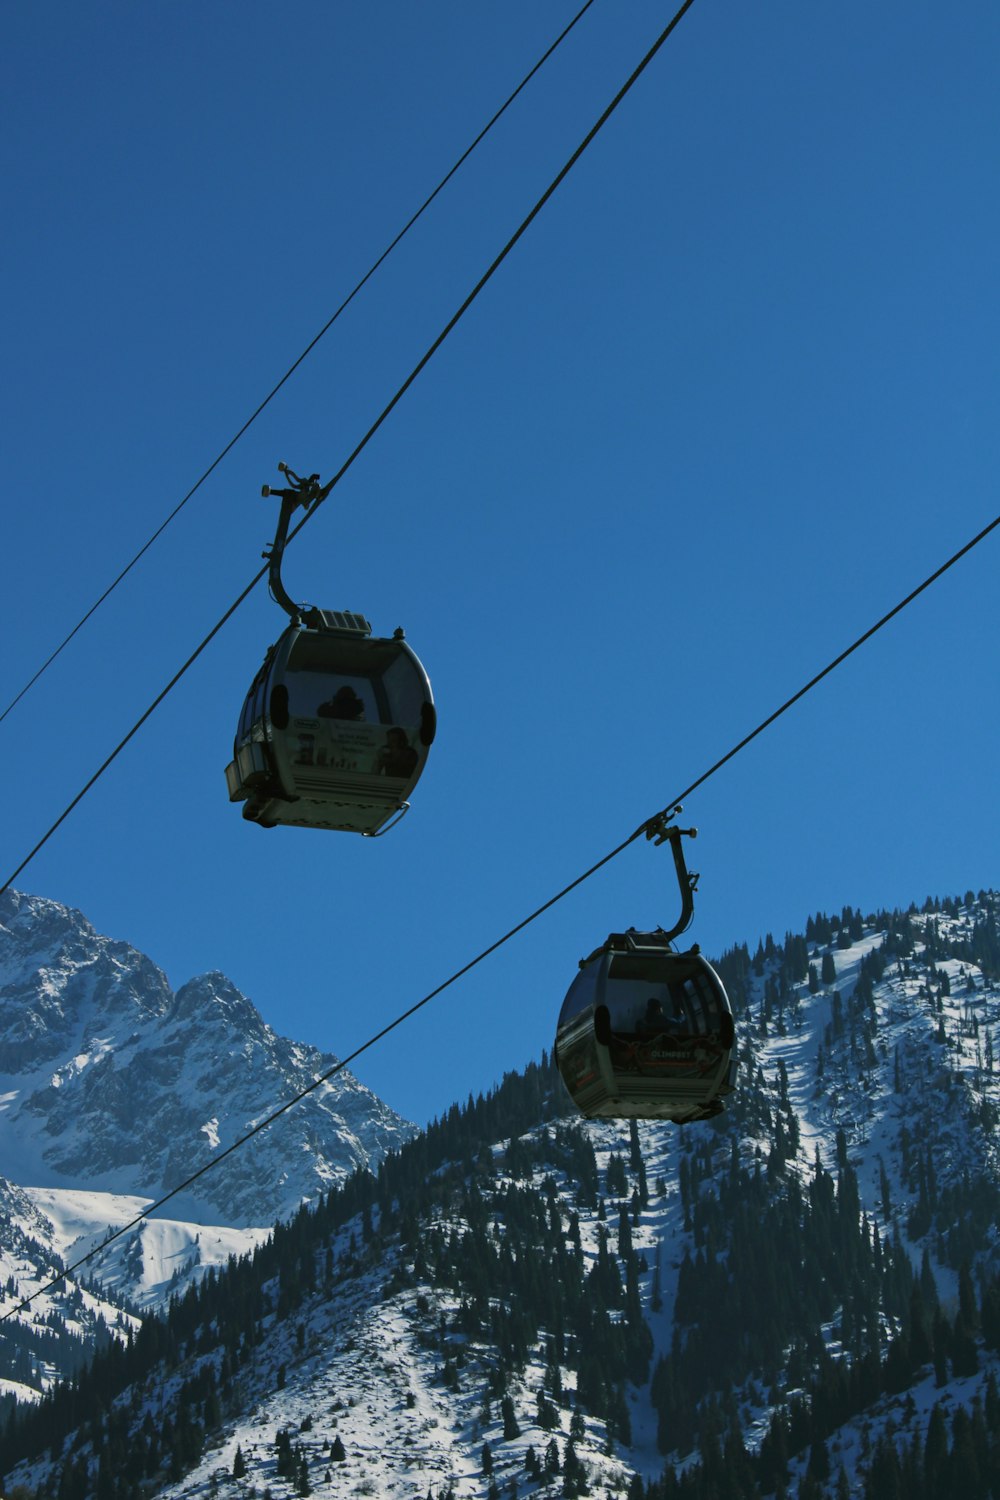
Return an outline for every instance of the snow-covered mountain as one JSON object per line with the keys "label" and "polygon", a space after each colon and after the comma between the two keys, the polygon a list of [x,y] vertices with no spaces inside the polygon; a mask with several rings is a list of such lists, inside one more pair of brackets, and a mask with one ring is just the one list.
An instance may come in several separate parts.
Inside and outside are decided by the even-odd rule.
{"label": "snow-covered mountain", "polygon": [[278,1036],[222,974],[203,975],[173,993],[163,973],[135,948],[99,935],[80,913],[50,901],[9,892],[0,898],[0,1282],[0,1305],[33,1296],[30,1313],[21,1315],[20,1345],[0,1361],[0,1380],[12,1381],[22,1399],[60,1374],[69,1374],[115,1325],[124,1330],[133,1315],[156,1305],[265,1240],[273,1223],[359,1168],[373,1168],[415,1131],[345,1070],[335,1075],[255,1139],[253,1150],[238,1151],[177,1197],[153,1220],[142,1220],[90,1260],[76,1280],[45,1287],[65,1267],[87,1255],[273,1110],[334,1065],[335,1057]]}
{"label": "snow-covered mountain", "polygon": [[[194,1172],[262,1117],[336,1064],[336,1057],[278,1036],[245,997],[219,972],[200,976],[172,992],[162,971],[129,945],[98,935],[82,915],[54,902],[10,892],[0,898],[0,1172],[19,1185],[159,1197]],[[170,1204],[175,1219],[238,1226],[267,1225],[360,1167],[376,1166],[387,1150],[398,1147],[414,1130],[345,1070],[318,1088],[257,1140],[253,1151],[239,1151]]]}
{"label": "snow-covered mountain", "polygon": [[[725,1114],[703,1125],[627,1127],[573,1117],[549,1063],[529,1069],[410,1142],[374,1176],[344,1184],[315,1212],[300,1213],[250,1260],[202,1284],[105,1398],[105,1419],[76,1430],[55,1405],[35,1443],[50,1450],[7,1477],[82,1495],[110,1465],[114,1430],[131,1433],[128,1466],[116,1471],[123,1496],[348,1495],[489,1500],[498,1495],[628,1494],[632,1500],[690,1496],[797,1494],[802,1499],[1000,1493],[1000,1052],[1000,897],[986,891],[904,912],[811,917],[806,934],[732,950],[720,962],[735,1008],[742,1080]],[[109,1382],[114,1367],[98,1364],[94,1382]]]}

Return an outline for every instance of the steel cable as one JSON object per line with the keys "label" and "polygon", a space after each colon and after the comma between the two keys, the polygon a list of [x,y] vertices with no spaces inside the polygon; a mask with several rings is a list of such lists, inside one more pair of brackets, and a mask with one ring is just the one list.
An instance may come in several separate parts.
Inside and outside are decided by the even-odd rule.
{"label": "steel cable", "polygon": [[592,5],[595,0],[587,1],[534,65],[342,302],[324,325],[199,478],[164,520],[0,714],[0,724],[154,544],[184,507],[227,456],[410,230],[417,222],[505,112]]}
{"label": "steel cable", "polygon": [[[538,200],[517,229],[351,453],[320,493],[319,498],[289,534],[287,541],[291,542],[314,515],[337,483],[341,480],[472,304],[638,79],[695,1],[685,0],[681,6],[569,159]],[[0,888],[1,896],[43,847],[172,690],[269,570],[265,567],[257,573],[164,688]]]}
{"label": "steel cable", "polygon": [[610,862],[643,835],[653,831],[655,825],[739,753],[999,526],[1000,514],[779,707],[686,788],[668,801],[664,809],[645,821],[615,847],[459,969],[344,1058],[266,1116],[190,1176],[127,1223],[107,1236],[104,1241],[0,1316],[0,1323],[28,1307],[34,1300],[154,1214],[282,1116],[461,979]]}

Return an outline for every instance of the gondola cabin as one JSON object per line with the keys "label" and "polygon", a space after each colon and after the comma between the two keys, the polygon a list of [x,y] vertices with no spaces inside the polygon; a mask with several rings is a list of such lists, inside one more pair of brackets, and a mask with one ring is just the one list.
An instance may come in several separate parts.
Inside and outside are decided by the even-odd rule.
{"label": "gondola cabin", "polygon": [[673,952],[666,932],[630,932],[610,935],[605,944],[581,963],[579,973],[567,993],[558,1022],[555,1051],[560,1074],[577,1107],[588,1117],[664,1119],[679,1123],[709,1118],[723,1109],[723,1099],[735,1086],[736,1063],[732,1059],[734,1032],[732,1010],[722,981],[696,946],[684,953]]}
{"label": "gondola cabin", "polygon": [[437,725],[429,677],[399,629],[392,638],[373,638],[369,622],[357,614],[311,609],[272,645],[246,696],[234,743],[234,757],[226,771],[230,800],[244,802],[243,817],[265,827],[284,825],[377,834],[408,808],[407,799],[423,770]]}

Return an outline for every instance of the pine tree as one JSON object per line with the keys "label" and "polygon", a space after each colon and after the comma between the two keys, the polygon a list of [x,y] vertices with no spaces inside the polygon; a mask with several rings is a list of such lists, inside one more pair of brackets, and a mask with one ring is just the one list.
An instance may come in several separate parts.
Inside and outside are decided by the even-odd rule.
{"label": "pine tree", "polygon": [[643,1161],[637,1120],[632,1118],[629,1122],[630,1156],[630,1166],[637,1174],[642,1166]]}
{"label": "pine tree", "polygon": [[943,1484],[943,1478],[948,1459],[948,1440],[946,1422],[939,1402],[934,1404],[928,1422],[924,1445],[923,1460],[926,1492],[930,1495],[938,1494]]}
{"label": "pine tree", "polygon": [[976,1454],[971,1421],[963,1406],[957,1406],[952,1421],[952,1445],[948,1473],[948,1478],[952,1493],[959,1496],[974,1496],[982,1493],[980,1465]]}
{"label": "pine tree", "polygon": [[761,1443],[758,1461],[759,1484],[765,1493],[776,1490],[785,1483],[787,1476],[788,1450],[788,1434],[787,1419],[780,1408],[773,1413],[768,1431]]}
{"label": "pine tree", "polygon": [[914,1371],[931,1362],[934,1353],[928,1331],[921,1283],[917,1281],[913,1286],[910,1299],[908,1332],[910,1345],[911,1367]]}
{"label": "pine tree", "polygon": [[965,1322],[960,1311],[955,1323],[952,1339],[952,1372],[955,1377],[966,1377],[976,1374],[979,1368],[979,1358],[974,1334]]}
{"label": "pine tree", "polygon": [[657,1250],[657,1258],[654,1270],[654,1275],[650,1306],[654,1313],[661,1311],[663,1306],[661,1267],[660,1254],[658,1245]]}
{"label": "pine tree", "polygon": [[865,1500],[903,1500],[899,1458],[895,1444],[890,1438],[882,1436],[876,1446],[865,1489]]}
{"label": "pine tree", "polygon": [[968,1262],[964,1260],[959,1271],[959,1302],[960,1316],[963,1322],[969,1330],[974,1330],[978,1323],[978,1315],[975,1292]]}
{"label": "pine tree", "polygon": [[555,1407],[545,1394],[544,1389],[538,1392],[536,1421],[538,1426],[544,1431],[553,1431],[558,1425],[558,1414]]}
{"label": "pine tree", "polygon": [[504,1441],[510,1441],[520,1436],[520,1429],[516,1419],[514,1404],[509,1394],[503,1397],[501,1401],[501,1415],[503,1426],[503,1435]]}
{"label": "pine tree", "polygon": [[280,1429],[276,1434],[275,1442],[276,1454],[276,1473],[282,1477],[290,1477],[294,1471],[294,1462],[292,1454],[290,1437],[286,1429]]}
{"label": "pine tree", "polygon": [[572,1439],[566,1443],[563,1460],[563,1484],[562,1493],[566,1500],[573,1500],[587,1491],[585,1471],[583,1465],[576,1452]]}
{"label": "pine tree", "polygon": [[611,1153],[606,1171],[606,1189],[609,1197],[620,1198],[625,1196],[628,1191],[628,1183],[624,1159],[616,1153]]}
{"label": "pine tree", "polygon": [[811,1444],[807,1473],[817,1481],[824,1482],[830,1477],[830,1464],[828,1451],[824,1441],[820,1439]]}
{"label": "pine tree", "polygon": [[633,1254],[633,1243],[631,1227],[625,1205],[622,1204],[619,1211],[618,1234],[618,1255],[626,1262]]}

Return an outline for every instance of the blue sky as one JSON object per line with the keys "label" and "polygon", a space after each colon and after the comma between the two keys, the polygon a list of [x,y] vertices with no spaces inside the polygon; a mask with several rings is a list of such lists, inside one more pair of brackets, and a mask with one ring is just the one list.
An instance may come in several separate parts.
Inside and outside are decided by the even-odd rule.
{"label": "blue sky", "polygon": [[[144,948],[176,984],[211,967],[226,971],[280,1031],[344,1055],[628,835],[997,514],[999,12],[983,0],[946,15],[929,4],[698,3],[387,423],[288,554],[284,578],[296,598],[366,612],[380,634],[401,624],[433,677],[440,734],[407,820],[385,840],[249,827],[227,800],[223,774],[245,688],[285,618],[260,588],[16,883],[83,909],[98,928]],[[1,689],[4,706],[221,449],[577,8],[576,4],[217,4],[9,7],[4,18],[4,375],[6,555]],[[0,728],[6,776],[5,879],[254,573],[276,517],[259,492],[280,461],[327,476],[337,469],[666,23],[669,7],[597,0],[556,55],[162,539]],[[703,874],[691,936],[711,953],[849,903],[866,910],[997,883],[995,536],[690,800],[683,818],[701,829],[690,863]],[[669,853],[638,844],[359,1063],[358,1076],[420,1123],[547,1047],[575,962],[614,928],[672,923],[676,907]]]}

